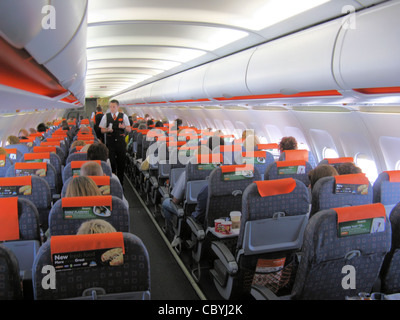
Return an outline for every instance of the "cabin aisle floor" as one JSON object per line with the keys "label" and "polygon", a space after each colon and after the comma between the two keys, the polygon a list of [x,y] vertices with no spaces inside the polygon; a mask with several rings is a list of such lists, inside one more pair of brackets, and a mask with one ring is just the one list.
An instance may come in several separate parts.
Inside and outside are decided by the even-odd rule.
{"label": "cabin aisle floor", "polygon": [[124,188],[124,194],[129,203],[130,221],[130,228],[131,232],[141,238],[148,251],[150,262],[151,284],[151,300],[199,300],[199,297],[184,274],[163,240],[132,188],[132,187],[125,177]]}

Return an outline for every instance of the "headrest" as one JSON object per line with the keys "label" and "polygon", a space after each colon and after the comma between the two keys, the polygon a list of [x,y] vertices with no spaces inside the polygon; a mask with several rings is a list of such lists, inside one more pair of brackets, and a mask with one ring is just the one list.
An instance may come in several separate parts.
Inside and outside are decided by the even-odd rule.
{"label": "headrest", "polygon": [[50,162],[50,152],[43,152],[39,153],[39,152],[37,153],[26,153],[24,154],[24,158],[25,162]]}
{"label": "headrest", "polygon": [[251,151],[249,152],[242,152],[242,158],[244,161],[249,160],[252,162],[253,162],[256,164],[265,164],[266,162],[266,151]]}
{"label": "headrest", "polygon": [[287,174],[305,174],[306,166],[306,161],[304,160],[292,160],[288,161],[276,161],[277,171],[278,169],[278,175]]}
{"label": "headrest", "polygon": [[258,191],[261,197],[272,196],[282,194],[286,194],[290,193],[295,189],[296,185],[296,181],[292,178],[288,178],[284,179],[270,180],[259,181],[255,181],[256,185],[257,185]]}
{"label": "headrest", "polygon": [[34,137],[28,137],[30,138],[22,139],[20,141],[21,144],[26,144],[27,146],[32,147],[33,144],[36,138]]}
{"label": "headrest", "polygon": [[308,150],[285,150],[284,152],[286,161],[297,160],[301,160],[308,161],[309,158],[309,154]]}
{"label": "headrest", "polygon": [[360,173],[356,174],[351,174],[341,175],[335,176],[335,193],[346,193],[366,195],[368,194],[369,182],[368,178],[366,177],[364,173]]}
{"label": "headrest", "polygon": [[15,163],[14,167],[16,176],[36,175],[44,178],[47,174],[47,163],[45,162],[22,162],[18,163]]}
{"label": "headrest", "polygon": [[5,149],[7,154],[9,155],[10,159],[15,160],[17,159],[17,154],[18,150],[15,148],[8,148],[10,149]]}
{"label": "headrest", "polygon": [[64,215],[64,219],[87,219],[102,218],[107,217],[111,215],[112,207],[112,195],[103,195],[101,196],[96,196],[74,197],[66,197],[61,199],[61,206],[63,210]]}
{"label": "headrest", "polygon": [[223,181],[231,181],[235,180],[252,179],[254,176],[254,166],[250,164],[244,164],[242,165],[227,165],[221,166],[222,178]]}
{"label": "headrest", "polygon": [[83,124],[88,125],[89,123],[89,119],[82,119],[80,122],[80,124]]}
{"label": "headrest", "polygon": [[266,144],[257,144],[257,149],[260,150],[266,150],[279,149],[279,145],[276,143],[270,143]]}
{"label": "headrest", "polygon": [[325,158],[324,161],[325,159],[328,163],[329,164],[336,164],[341,163],[354,162],[354,159],[351,157],[340,157],[338,158]]}
{"label": "headrest", "polygon": [[18,240],[20,237],[19,229],[18,208],[18,197],[12,197],[10,198],[0,198],[0,207],[2,208],[0,211],[0,241],[7,241]]}
{"label": "headrest", "polygon": [[392,182],[400,182],[400,170],[395,170],[391,171],[383,171],[387,173],[389,177],[389,181]]}
{"label": "headrest", "polygon": [[235,145],[220,145],[220,152],[241,152],[242,150],[242,146],[238,144],[233,144]]}
{"label": "headrest", "polygon": [[88,176],[88,178],[91,178],[96,184],[99,188],[99,192],[100,191],[102,195],[110,195],[111,191],[110,187],[110,183],[111,177],[109,176]]}
{"label": "headrest", "polygon": [[111,233],[86,234],[80,235],[72,235],[52,236],[50,239],[50,243],[51,257],[53,265],[57,271],[67,270],[79,268],[89,268],[106,265],[113,266],[119,266],[123,264],[123,254],[125,254],[125,250],[123,236],[122,232],[115,232]]}
{"label": "headrest", "polygon": [[27,195],[31,195],[32,193],[32,176],[28,175],[30,176],[12,177],[8,177],[0,178],[0,196],[10,196]]}
{"label": "headrest", "polygon": [[51,154],[51,152],[56,153],[56,146],[34,146],[33,148],[33,152],[36,153],[50,152]]}
{"label": "headrest", "polygon": [[362,234],[366,234],[385,231],[386,213],[384,205],[380,203],[371,204],[348,207],[334,208],[337,214],[338,232],[338,237],[343,237]]}
{"label": "headrest", "polygon": [[44,141],[40,143],[40,146],[44,147],[47,146],[56,146],[60,147],[60,141],[47,141],[49,142]]}
{"label": "headrest", "polygon": [[184,141],[167,141],[166,143],[167,147],[177,147],[182,146],[186,144],[186,140]]}

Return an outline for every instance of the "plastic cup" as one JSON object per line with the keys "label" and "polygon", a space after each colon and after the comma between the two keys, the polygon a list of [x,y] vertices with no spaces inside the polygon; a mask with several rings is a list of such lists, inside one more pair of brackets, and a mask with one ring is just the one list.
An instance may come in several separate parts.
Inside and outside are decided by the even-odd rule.
{"label": "plastic cup", "polygon": [[216,219],[214,220],[215,228],[215,232],[221,232],[221,225],[223,221],[224,223],[224,220],[222,219]]}
{"label": "plastic cup", "polygon": [[232,222],[232,229],[239,229],[240,227],[241,212],[239,211],[233,211],[231,212],[230,213],[230,218]]}
{"label": "plastic cup", "polygon": [[221,233],[226,234],[231,234],[232,225],[232,221],[223,221],[221,224]]}

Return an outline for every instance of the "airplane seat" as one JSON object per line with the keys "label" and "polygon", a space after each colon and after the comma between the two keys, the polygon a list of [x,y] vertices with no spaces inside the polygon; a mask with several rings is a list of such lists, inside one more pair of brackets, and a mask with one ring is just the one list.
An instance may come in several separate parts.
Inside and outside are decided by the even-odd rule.
{"label": "airplane seat", "polygon": [[[214,220],[229,216],[231,211],[240,211],[242,207],[242,195],[247,186],[253,182],[260,180],[260,175],[257,169],[250,165],[223,165],[212,170],[208,179],[208,191],[207,206],[204,223],[200,223],[191,216],[186,217],[186,222],[189,226],[191,234],[189,242],[192,252],[192,258],[194,266],[191,272],[196,281],[200,281],[202,265],[209,268],[210,264],[210,259],[209,250],[211,241],[219,239],[211,233],[214,228]],[[234,240],[230,239],[226,239],[230,246],[236,244]]]}
{"label": "airplane seat", "polygon": [[52,202],[52,198],[50,188],[48,182],[44,178],[34,175],[28,175],[30,176],[8,177],[0,178],[0,187],[0,198],[7,197],[16,197],[30,200],[36,207],[39,213],[39,220],[42,230],[47,230],[48,226],[48,217]]}
{"label": "airplane seat", "polygon": [[[378,280],[380,270],[386,254],[390,250],[392,234],[390,223],[386,217],[386,211],[381,203],[356,206],[328,209],[320,211],[311,217],[304,233],[302,254],[291,295],[283,297],[280,299],[303,300],[337,300],[357,297],[360,292],[371,293]],[[252,288],[252,295],[258,299],[277,299],[276,295],[260,287]],[[347,281],[343,281],[347,274]]]}
{"label": "airplane seat", "polygon": [[398,276],[400,267],[400,236],[400,203],[397,203],[391,211],[389,217],[392,230],[392,243],[390,251],[387,255],[383,264],[381,274],[381,292],[386,294],[399,293],[400,291],[400,280]]}
{"label": "airplane seat", "polygon": [[112,171],[111,167],[107,162],[100,160],[84,160],[82,161],[71,161],[70,163],[66,164],[63,170],[62,179],[63,183],[65,183],[68,179],[74,175],[79,175],[80,173],[80,169],[83,164],[88,161],[93,161],[98,162],[101,166],[104,174],[108,176],[112,176]]}
{"label": "airplane seat", "polygon": [[[121,184],[119,180],[116,176],[88,176],[96,183],[99,188],[102,195],[110,195],[115,196],[121,199],[121,200],[124,199],[123,189]],[[67,188],[69,183],[73,177],[69,177],[63,185],[61,192],[61,197],[65,197]]]}
{"label": "airplane seat", "polygon": [[62,166],[63,165],[65,164],[66,156],[67,155],[64,151],[59,145],[55,145],[55,143],[53,142],[41,142],[40,146],[33,147],[33,152],[36,152],[35,149],[41,147],[52,147],[53,150],[55,147],[55,152],[59,157],[61,161]]}
{"label": "airplane seat", "polygon": [[[130,233],[115,232],[112,233],[52,236],[40,249],[34,263],[32,275],[34,296],[34,300],[57,300],[62,299],[85,300],[149,300],[151,291],[150,284],[150,269],[148,251],[140,238]],[[49,266],[55,267],[54,289],[45,289],[42,284],[43,278],[49,275],[41,271]],[[77,255],[81,261],[75,262]]]}
{"label": "airplane seat", "polygon": [[37,175],[47,181],[50,188],[51,195],[55,197],[60,194],[61,189],[61,185],[58,180],[58,176],[57,175],[56,170],[52,164],[45,162],[18,162],[9,168],[7,172],[6,177],[11,177],[31,175]]}
{"label": "airplane seat", "polygon": [[335,167],[336,170],[337,168],[337,167],[344,163],[351,162],[349,163],[354,163],[354,161],[353,157],[340,157],[336,158],[325,158],[318,163],[318,165],[327,164],[331,165]]}
{"label": "airplane seat", "polygon": [[372,187],[369,181],[363,172],[359,174],[353,174],[324,177],[319,179],[315,184],[312,191],[312,204],[311,215],[312,215],[319,211],[336,207],[353,206],[373,203],[373,194]]}
{"label": "airplane seat", "polygon": [[301,181],[308,187],[310,184],[308,173],[312,170],[312,166],[308,162],[304,160],[287,160],[283,161],[276,161],[267,166],[264,175],[264,180],[271,180],[287,178],[293,178]]}
{"label": "airplane seat", "polygon": [[6,152],[10,159],[11,160],[14,162],[19,162],[23,161],[23,157],[24,155],[21,151],[16,148],[9,148],[5,147]]}
{"label": "airplane seat", "polygon": [[65,164],[67,164],[71,162],[72,161],[83,161],[87,160],[87,152],[77,152],[69,154],[66,160]]}
{"label": "airplane seat", "polygon": [[29,153],[31,152],[31,148],[26,145],[27,144],[23,144],[19,143],[21,144],[8,145],[3,148],[8,149],[16,149],[23,154],[25,153]]}
{"label": "airplane seat", "polygon": [[301,248],[304,231],[308,221],[310,208],[310,197],[306,186],[301,181],[290,178],[286,179],[263,181],[256,181],[247,186],[243,193],[242,202],[240,229],[234,229],[237,241],[236,246],[230,249],[220,240],[212,241],[211,248],[217,257],[214,261],[214,267],[210,270],[213,277],[214,283],[222,297],[226,299],[236,299],[249,297],[252,283],[265,286],[277,294],[290,293],[297,267],[296,251]]}
{"label": "airplane seat", "polygon": [[0,177],[5,177],[9,168],[13,166],[15,161],[11,160],[9,156],[7,155],[0,155]]}
{"label": "airplane seat", "polygon": [[50,236],[59,235],[71,235],[75,234],[82,223],[91,219],[103,219],[111,224],[117,231],[124,232],[130,232],[130,225],[129,210],[123,201],[117,197],[109,195],[105,196],[71,197],[65,197],[57,201],[50,210],[49,219],[49,226]]}
{"label": "airplane seat", "polygon": [[315,168],[317,165],[315,158],[312,152],[307,150],[297,149],[299,150],[286,150],[280,154],[279,159],[279,161],[301,160],[303,160],[308,161],[312,168]]}
{"label": "airplane seat", "polygon": [[9,249],[2,244],[0,244],[0,300],[23,300],[23,292],[21,286],[20,277],[20,273],[18,261],[14,253]]}
{"label": "airplane seat", "polygon": [[241,157],[241,162],[243,163],[254,164],[254,165],[258,170],[261,175],[261,180],[264,180],[264,175],[267,168],[270,164],[274,163],[275,160],[273,155],[269,152],[264,150],[259,150],[261,151],[253,151],[247,152],[249,151],[242,152]]}
{"label": "airplane seat", "polygon": [[386,207],[388,212],[391,212],[391,210],[400,200],[400,170],[394,170],[390,171],[385,171],[379,174],[373,185],[373,203],[382,203]]}

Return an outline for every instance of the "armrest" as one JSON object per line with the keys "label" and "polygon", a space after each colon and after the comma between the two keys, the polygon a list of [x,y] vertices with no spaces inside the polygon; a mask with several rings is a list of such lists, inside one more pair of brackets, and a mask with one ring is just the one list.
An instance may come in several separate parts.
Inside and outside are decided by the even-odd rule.
{"label": "armrest", "polygon": [[174,209],[177,214],[178,217],[183,217],[184,215],[184,211],[182,206],[175,204],[172,200],[170,203],[171,205]]}
{"label": "armrest", "polygon": [[153,187],[154,188],[158,188],[159,186],[157,178],[154,176],[150,176],[150,179],[149,180],[151,184]]}
{"label": "armrest", "polygon": [[234,256],[224,243],[223,243],[219,241],[212,241],[211,246],[211,248],[220,260],[224,266],[227,272],[231,275],[235,275],[238,271],[239,268]]}
{"label": "armrest", "polygon": [[205,238],[205,231],[202,225],[197,222],[193,217],[189,216],[190,217],[187,217],[186,221],[190,228],[193,234],[195,234],[197,238],[197,240],[201,241],[202,240]]}

